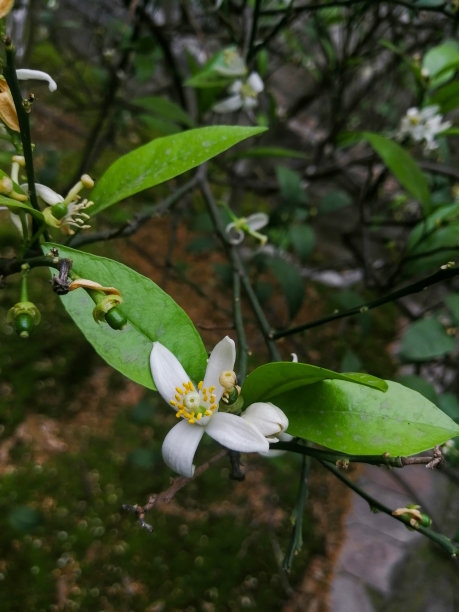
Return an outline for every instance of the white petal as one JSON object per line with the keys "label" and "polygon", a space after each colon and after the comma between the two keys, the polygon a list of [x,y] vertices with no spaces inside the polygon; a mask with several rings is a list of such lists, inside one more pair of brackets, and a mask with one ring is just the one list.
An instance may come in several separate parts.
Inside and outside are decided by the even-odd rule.
{"label": "white petal", "polygon": [[261,78],[258,73],[254,72],[252,72],[249,76],[247,80],[247,82],[250,87],[253,91],[253,92],[257,94],[263,91],[264,87],[264,84]]}
{"label": "white petal", "polygon": [[[45,185],[35,183],[35,187],[36,193],[45,203],[49,205],[53,205],[63,201],[64,199],[61,195]],[[21,184],[20,187],[28,194],[28,184]]]}
{"label": "white petal", "polygon": [[209,357],[203,384],[203,387],[209,388],[214,385],[215,389],[216,403],[218,404],[224,391],[224,389],[219,382],[219,378],[221,373],[228,370],[232,371],[234,367],[236,355],[235,350],[235,345],[233,340],[226,336],[214,348]]}
{"label": "white petal", "polygon": [[150,363],[153,380],[158,391],[164,400],[170,405],[170,400],[173,400],[177,392],[175,387],[182,387],[183,382],[189,382],[190,379],[175,355],[159,342],[154,342],[150,357]]}
{"label": "white petal", "polygon": [[266,214],[261,212],[259,213],[255,213],[247,217],[247,224],[251,230],[256,230],[261,229],[267,225],[269,221],[269,216]]}
{"label": "white petal", "polygon": [[178,474],[188,477],[192,477],[195,469],[193,462],[194,455],[206,428],[197,426],[190,424],[187,420],[182,420],[169,431],[164,440],[162,447],[162,453],[165,463]]}
{"label": "white petal", "polygon": [[239,94],[243,85],[243,81],[239,79],[238,79],[232,83],[228,89],[229,92],[233,94]]}
{"label": "white petal", "polygon": [[243,107],[248,110],[255,108],[257,105],[258,107],[258,102],[256,98],[250,97],[245,97],[243,101]]}
{"label": "white petal", "polygon": [[25,69],[18,69],[16,73],[18,80],[44,80],[48,82],[48,86],[51,93],[57,89],[57,85],[50,75],[45,72],[39,70]]}
{"label": "white petal", "polygon": [[264,436],[276,436],[288,428],[288,419],[281,409],[269,402],[257,402],[248,407],[240,417],[244,419],[259,430]]}
{"label": "white petal", "polygon": [[269,449],[269,443],[261,432],[240,417],[229,413],[217,412],[213,417],[205,429],[207,434],[209,435],[223,446],[229,449],[241,452],[267,452]]}
{"label": "white petal", "polygon": [[225,113],[234,111],[239,110],[242,106],[243,102],[241,96],[238,94],[227,98],[221,102],[218,103],[213,106],[213,111],[219,113]]}
{"label": "white petal", "polygon": [[226,226],[225,231],[228,235],[227,238],[231,244],[236,245],[240,244],[244,238],[244,232],[240,229],[235,227],[236,225],[234,221]]}

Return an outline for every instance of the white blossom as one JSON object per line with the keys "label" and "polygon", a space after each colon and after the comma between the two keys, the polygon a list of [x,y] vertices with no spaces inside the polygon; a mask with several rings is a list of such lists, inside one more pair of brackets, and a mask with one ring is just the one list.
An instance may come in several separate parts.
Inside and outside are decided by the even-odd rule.
{"label": "white blossom", "polygon": [[258,73],[252,72],[245,81],[240,79],[233,82],[229,89],[231,95],[222,101],[214,105],[213,110],[218,113],[225,113],[235,111],[240,109],[249,110],[255,108],[258,104],[257,96],[264,90],[264,85],[262,80]]}
{"label": "white blossom", "polygon": [[401,121],[399,129],[397,133],[397,138],[401,140],[408,136],[415,142],[423,143],[425,151],[432,151],[439,147],[435,139],[437,135],[451,127],[451,122],[447,121],[442,122],[443,116],[438,113],[439,109],[438,105],[431,105],[420,110],[416,107],[409,108]]}
{"label": "white blossom", "polygon": [[234,341],[225,336],[214,348],[209,358],[204,379],[195,386],[176,357],[159,342],[154,342],[150,359],[152,375],[158,391],[164,400],[176,411],[176,415],[180,420],[169,432],[163,442],[162,453],[165,463],[176,472],[184,476],[192,477],[194,470],[193,460],[198,445],[205,432],[223,446],[229,449],[241,452],[266,452],[269,448],[269,443],[264,434],[246,420],[236,415],[225,412],[219,412],[219,402],[224,391],[219,379],[222,372],[234,370],[235,350]]}
{"label": "white blossom", "polygon": [[247,218],[243,217],[228,224],[225,229],[226,233],[227,233],[229,242],[234,245],[240,244],[243,240],[245,236],[245,232],[260,240],[261,244],[266,244],[268,238],[257,231],[267,225],[269,221],[268,215],[260,212],[248,216]]}

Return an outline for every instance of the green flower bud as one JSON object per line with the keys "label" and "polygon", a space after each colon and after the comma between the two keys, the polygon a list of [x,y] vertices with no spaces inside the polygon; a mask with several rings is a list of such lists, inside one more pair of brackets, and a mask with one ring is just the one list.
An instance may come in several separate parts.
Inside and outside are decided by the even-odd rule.
{"label": "green flower bud", "polygon": [[14,324],[16,332],[21,338],[27,338],[33,330],[39,323],[41,319],[41,315],[39,311],[33,303],[28,301],[22,301],[14,305],[8,312],[7,317],[7,321]]}

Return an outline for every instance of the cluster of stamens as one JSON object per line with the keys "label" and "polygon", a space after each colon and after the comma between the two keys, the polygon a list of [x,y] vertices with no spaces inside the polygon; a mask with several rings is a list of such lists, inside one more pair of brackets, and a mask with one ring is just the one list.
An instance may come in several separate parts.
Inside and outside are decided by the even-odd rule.
{"label": "cluster of stamens", "polygon": [[75,233],[70,226],[76,227],[79,229],[87,229],[91,226],[85,222],[91,217],[86,213],[82,211],[92,206],[93,202],[86,199],[79,202],[71,202],[68,206],[66,215],[62,218],[61,225],[62,229],[67,233],[71,235]]}
{"label": "cluster of stamens", "polygon": [[200,421],[203,417],[211,416],[217,408],[215,392],[215,385],[208,388],[203,387],[203,381],[199,382],[198,387],[198,392],[195,391],[192,381],[190,381],[182,383],[182,388],[177,385],[176,390],[175,399],[171,399],[170,403],[176,410],[176,417],[187,419],[190,424]]}

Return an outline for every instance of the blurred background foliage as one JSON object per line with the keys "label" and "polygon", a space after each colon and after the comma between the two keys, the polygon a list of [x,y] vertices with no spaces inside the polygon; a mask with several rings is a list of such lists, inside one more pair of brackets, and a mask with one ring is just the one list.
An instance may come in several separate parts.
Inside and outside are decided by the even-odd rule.
{"label": "blurred background foliage", "polygon": [[[31,121],[38,181],[64,193],[84,171],[96,178],[120,155],[156,137],[207,124],[256,123],[270,127],[264,136],[215,159],[208,171],[216,197],[240,217],[261,210],[270,216],[265,247],[248,237],[240,248],[250,277],[272,327],[278,331],[359,306],[430,274],[458,256],[459,198],[458,148],[455,128],[438,139],[438,149],[427,153],[419,143],[401,143],[416,161],[431,195],[429,211],[414,200],[407,178],[398,176],[393,160],[370,146],[360,133],[371,130],[392,139],[407,108],[434,103],[454,123],[459,105],[456,2],[344,2],[170,1],[131,1],[17,0],[8,27],[18,51],[18,65],[48,71],[59,84],[54,95],[37,83]],[[249,457],[245,483],[229,481],[229,465],[223,460],[146,518],[155,527],[152,535],[140,529],[133,516],[121,512],[122,503],[143,503],[150,494],[167,488],[171,474],[162,463],[159,447],[174,418],[154,398],[106,367],[74,326],[49,289],[48,276],[36,272],[31,296],[43,314],[42,323],[26,343],[5,323],[7,310],[18,300],[19,284],[12,278],[1,288],[0,399],[0,564],[1,610],[180,610],[301,609],[305,598],[319,609],[327,609],[327,594],[348,494],[318,468],[311,475],[310,505],[304,520],[304,548],[287,577],[279,568],[289,540],[299,460],[289,455],[270,460]],[[209,347],[232,329],[230,271],[199,195],[191,188],[173,207],[171,216],[160,216],[154,208],[190,178],[186,176],[144,192],[100,214],[91,231],[71,237],[69,244],[123,261],[161,285],[188,312]],[[458,283],[454,279],[375,309],[280,339],[281,354],[298,353],[300,360],[342,371],[368,371],[415,388],[459,421],[456,330],[459,320]],[[216,115],[211,106],[226,96],[226,83],[198,89],[184,84],[214,55],[230,45],[246,52],[250,69],[258,71],[266,86],[254,112]],[[253,366],[266,360],[263,343],[249,309],[244,304]],[[0,256],[12,256],[17,238],[5,212],[0,214]],[[199,452],[198,463],[216,453],[210,440]],[[5,145],[0,153],[3,170],[8,171],[11,153]],[[258,20],[255,38],[250,37],[255,14]]]}

